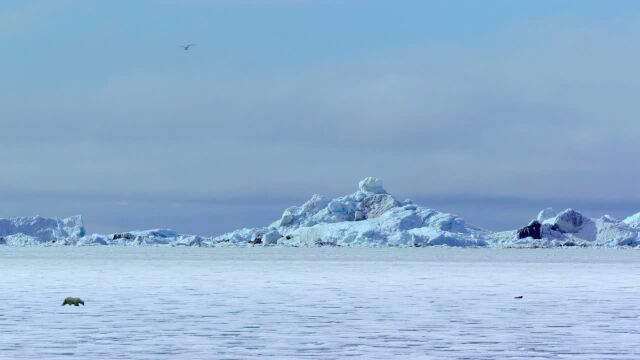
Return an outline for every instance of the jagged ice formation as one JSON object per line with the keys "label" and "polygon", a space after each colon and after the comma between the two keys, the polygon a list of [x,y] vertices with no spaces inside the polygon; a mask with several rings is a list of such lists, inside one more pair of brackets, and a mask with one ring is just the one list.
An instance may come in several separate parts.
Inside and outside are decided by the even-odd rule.
{"label": "jagged ice formation", "polygon": [[0,219],[0,245],[26,246],[31,245],[97,245],[130,246],[150,245],[163,246],[203,246],[216,247],[239,246],[325,246],[370,247],[400,246],[405,247],[444,246],[471,247],[548,247],[571,246],[596,247],[640,247],[640,213],[618,220],[606,215],[597,219],[591,219],[572,209],[557,212],[550,208],[542,210],[529,225],[512,231],[494,232],[468,224],[462,217],[413,204],[410,200],[399,201],[385,190],[381,179],[369,177],[359,182],[357,192],[334,199],[315,194],[303,205],[286,208],[281,217],[266,227],[241,229],[213,237],[179,234],[173,231],[160,229],[109,234],[87,234],[80,216],[58,219],[31,217]]}

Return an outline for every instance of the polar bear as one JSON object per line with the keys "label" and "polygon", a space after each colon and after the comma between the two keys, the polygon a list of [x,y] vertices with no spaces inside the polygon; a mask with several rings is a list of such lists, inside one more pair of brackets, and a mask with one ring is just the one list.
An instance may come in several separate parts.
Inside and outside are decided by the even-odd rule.
{"label": "polar bear", "polygon": [[81,303],[84,307],[85,304],[83,300],[77,297],[66,297],[63,302],[62,305],[62,306],[69,305],[79,306]]}

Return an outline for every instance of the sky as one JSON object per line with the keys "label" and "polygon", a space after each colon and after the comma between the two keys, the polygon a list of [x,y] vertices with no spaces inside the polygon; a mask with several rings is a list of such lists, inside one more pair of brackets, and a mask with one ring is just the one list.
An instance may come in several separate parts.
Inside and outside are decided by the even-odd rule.
{"label": "sky", "polygon": [[[0,3],[0,145],[3,159],[0,180],[0,217],[83,215],[88,232],[109,232],[150,228],[170,228],[180,232],[212,235],[242,227],[263,226],[278,218],[286,207],[302,203],[314,193],[335,197],[355,192],[359,180],[369,175],[383,179],[387,190],[399,198],[463,216],[470,223],[497,231],[525,225],[542,207],[574,208],[592,217],[609,214],[620,218],[640,211],[638,180],[640,173],[640,5],[637,1],[505,0],[387,0],[5,0]],[[197,44],[186,52],[179,47],[184,43]]]}

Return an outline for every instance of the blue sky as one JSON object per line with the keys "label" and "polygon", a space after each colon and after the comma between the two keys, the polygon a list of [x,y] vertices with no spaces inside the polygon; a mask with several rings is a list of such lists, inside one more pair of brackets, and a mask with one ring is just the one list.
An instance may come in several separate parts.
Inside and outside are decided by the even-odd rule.
{"label": "blue sky", "polygon": [[[166,226],[184,232],[213,234],[239,227],[261,225],[279,216],[284,208],[302,201],[314,193],[336,196],[354,191],[358,180],[371,175],[383,178],[389,191],[428,206],[458,213],[472,222],[491,229],[505,229],[525,223],[543,206],[574,207],[594,217],[607,213],[620,217],[640,210],[640,196],[637,191],[640,126],[639,116],[640,6],[634,1],[509,1],[211,0],[103,1],[44,0],[40,1],[3,1],[0,5],[0,120],[5,158],[0,185],[0,216],[84,214],[89,231],[101,232]],[[198,44],[186,53],[178,45],[191,42]]]}

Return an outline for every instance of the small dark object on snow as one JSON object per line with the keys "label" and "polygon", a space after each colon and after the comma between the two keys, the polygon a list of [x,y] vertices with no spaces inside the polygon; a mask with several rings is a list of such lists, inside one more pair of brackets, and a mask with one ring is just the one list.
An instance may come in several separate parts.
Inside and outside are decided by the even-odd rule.
{"label": "small dark object on snow", "polygon": [[112,240],[116,240],[121,239],[131,240],[135,239],[135,235],[128,233],[117,233],[112,235]]}
{"label": "small dark object on snow", "polygon": [[514,299],[523,299],[523,296],[515,296]]}
{"label": "small dark object on snow", "polygon": [[85,304],[83,300],[77,297],[66,297],[63,302],[62,305],[62,306],[69,305],[79,306],[81,303],[84,307]]}
{"label": "small dark object on snow", "polygon": [[251,244],[255,245],[258,244],[262,244],[262,239],[259,237],[255,238],[255,239],[251,241]]}
{"label": "small dark object on snow", "polygon": [[517,230],[518,239],[523,239],[529,237],[533,238],[534,239],[541,239],[541,226],[540,222],[536,221],[532,221],[529,225],[519,229]]}

